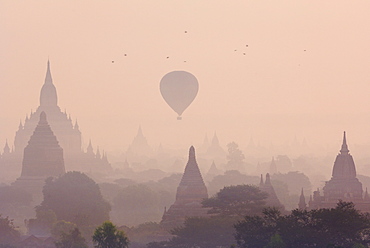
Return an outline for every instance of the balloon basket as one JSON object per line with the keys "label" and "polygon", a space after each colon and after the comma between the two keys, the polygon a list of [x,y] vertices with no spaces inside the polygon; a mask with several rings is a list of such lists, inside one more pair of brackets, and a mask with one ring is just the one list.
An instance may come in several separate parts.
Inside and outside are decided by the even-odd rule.
{"label": "balloon basket", "polygon": [[179,116],[178,115],[177,120],[182,120],[182,118],[183,117]]}

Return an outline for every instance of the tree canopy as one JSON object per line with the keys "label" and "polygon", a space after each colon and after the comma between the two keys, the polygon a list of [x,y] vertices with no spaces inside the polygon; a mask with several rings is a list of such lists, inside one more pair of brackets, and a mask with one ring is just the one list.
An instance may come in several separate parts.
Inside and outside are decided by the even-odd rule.
{"label": "tree canopy", "polygon": [[213,214],[217,214],[225,216],[237,216],[242,217],[246,215],[256,214],[260,213],[265,206],[265,200],[267,197],[267,193],[261,191],[258,187],[251,185],[238,185],[232,186],[225,187],[219,191],[216,195],[210,198],[203,200],[202,204],[205,207],[211,208],[209,213]]}
{"label": "tree canopy", "polygon": [[74,229],[70,231],[67,233],[62,233],[60,239],[55,242],[56,247],[59,248],[88,248],[88,246],[85,240],[82,236],[78,228],[74,228]]}
{"label": "tree canopy", "polygon": [[163,208],[160,203],[160,194],[154,191],[146,185],[141,184],[129,186],[121,190],[118,194],[113,200],[115,213],[118,220],[126,225],[136,225],[140,223],[144,223],[146,221],[155,221],[163,215]]}
{"label": "tree canopy", "polygon": [[268,247],[269,242],[273,242],[271,238],[278,233],[282,240],[281,244],[285,244],[287,248],[300,247],[338,247],[349,248],[358,245],[365,245],[370,244],[370,238],[369,234],[370,222],[369,214],[360,212],[356,210],[353,203],[344,202],[340,201],[335,208],[325,209],[317,209],[309,211],[295,209],[288,215],[282,215],[277,209],[265,209],[262,216],[246,216],[244,220],[239,222],[235,226],[237,243],[239,247],[247,248],[252,247]]}
{"label": "tree canopy", "polygon": [[234,142],[232,142],[227,145],[228,149],[227,161],[227,165],[228,169],[235,170],[244,171],[245,169],[245,163],[244,161],[245,157],[243,153],[239,148],[238,144]]}
{"label": "tree canopy", "polygon": [[84,174],[79,172],[67,172],[66,174],[54,179],[51,178],[47,179],[43,191],[44,198],[41,204],[41,208],[52,210],[56,215],[58,220],[63,220],[75,223],[79,226],[97,225],[109,219],[110,205],[103,199],[98,185],[90,178]]}
{"label": "tree canopy", "polygon": [[215,216],[210,218],[192,217],[186,219],[184,225],[178,228],[175,228],[171,233],[175,236],[168,241],[162,242],[153,242],[148,244],[147,248],[161,248],[168,247],[172,248],[195,247],[205,248],[224,247],[229,247],[236,242],[233,235],[234,231],[233,226],[237,219],[228,217],[220,216]]}
{"label": "tree canopy", "polygon": [[5,247],[15,243],[15,242],[19,241],[20,235],[19,231],[18,231],[14,225],[12,220],[7,217],[2,217],[0,214],[0,246],[4,246]]}
{"label": "tree canopy", "polygon": [[129,241],[124,232],[117,229],[117,228],[112,222],[108,221],[106,221],[100,226],[96,228],[93,237],[93,241],[96,248],[127,248],[129,243]]}

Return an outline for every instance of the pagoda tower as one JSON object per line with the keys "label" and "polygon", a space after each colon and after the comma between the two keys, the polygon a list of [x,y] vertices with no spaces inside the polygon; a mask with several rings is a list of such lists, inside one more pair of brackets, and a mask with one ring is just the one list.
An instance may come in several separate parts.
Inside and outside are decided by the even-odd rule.
{"label": "pagoda tower", "polygon": [[338,200],[349,201],[355,202],[362,201],[363,194],[362,183],[357,179],[356,174],[356,169],[354,161],[352,156],[349,152],[346,140],[346,134],[344,131],[342,146],[340,152],[337,156],[335,160],[332,172],[332,178],[327,182],[323,188],[324,197],[326,202],[337,202]]}
{"label": "pagoda tower", "polygon": [[273,156],[271,161],[269,170],[272,175],[277,173],[278,172],[277,170],[277,166],[274,158]]}
{"label": "pagoda tower", "polygon": [[304,194],[303,189],[302,187],[300,198],[299,201],[298,208],[302,210],[305,210],[307,206],[306,203]]}
{"label": "pagoda tower", "polygon": [[139,126],[137,134],[134,139],[132,143],[128,149],[127,152],[130,156],[144,156],[149,157],[153,152],[152,148],[149,145],[146,138],[143,133],[141,126]]}
{"label": "pagoda tower", "polygon": [[64,161],[63,156],[63,150],[60,146],[58,142],[56,137],[50,127],[47,121],[45,112],[41,112],[39,122],[24,151],[22,166],[22,170],[21,177],[42,177],[57,176],[61,175],[65,173]]}
{"label": "pagoda tower", "polygon": [[76,170],[86,172],[97,171],[105,173],[112,170],[108,160],[97,158],[95,154],[89,154],[93,153],[91,145],[87,148],[89,152],[85,153],[82,148],[82,135],[77,121],[73,124],[70,115],[67,114],[65,110],[63,113],[58,105],[58,98],[57,91],[52,78],[50,62],[48,60],[45,79],[40,92],[40,104],[35,112],[31,111],[30,115],[27,115],[23,125],[21,121],[15,135],[14,144],[14,151],[11,155],[13,160],[5,161],[0,161],[0,168],[5,168],[10,167],[6,164],[12,164],[12,174],[14,170],[18,176],[21,169],[21,166],[24,152],[30,138],[39,122],[39,118],[42,112],[46,114],[48,119],[48,123],[51,129],[57,138],[60,146],[63,150],[63,154],[66,170]]}
{"label": "pagoda tower", "polygon": [[186,167],[179,185],[177,189],[176,199],[174,203],[163,215],[161,223],[166,229],[170,229],[180,225],[184,222],[186,217],[202,217],[207,216],[208,209],[202,207],[201,203],[203,199],[208,198],[208,194],[207,189],[205,185],[195,157],[195,150],[193,146],[191,146],[189,152],[189,158]]}
{"label": "pagoda tower", "polygon": [[65,168],[64,164],[63,151],[58,142],[56,137],[48,124],[45,112],[41,112],[38,124],[35,129],[24,151],[24,155],[22,165],[21,177],[18,178],[14,184],[14,186],[22,188],[37,196],[36,199],[40,198],[42,194],[42,188],[46,178],[59,176],[65,173]]}
{"label": "pagoda tower", "polygon": [[263,178],[261,174],[260,184],[259,187],[261,191],[265,192],[269,195],[268,196],[266,200],[266,205],[272,207],[276,207],[284,209],[284,207],[281,203],[277,196],[273,187],[271,183],[270,174],[268,173],[267,172],[265,182],[263,182]]}
{"label": "pagoda tower", "polygon": [[72,121],[65,111],[64,114],[58,105],[58,98],[56,89],[51,74],[50,63],[48,60],[47,65],[47,69],[44,83],[40,92],[40,104],[36,111],[31,113],[29,117],[27,116],[25,120],[24,125],[20,125],[15,137],[14,146],[15,144],[15,152],[21,157],[23,157],[23,152],[29,139],[38,123],[39,117],[42,111],[47,114],[49,123],[53,131],[58,138],[59,142],[65,153],[66,157],[69,157],[73,154],[81,153],[82,149],[81,146],[81,134],[78,125],[73,126]]}

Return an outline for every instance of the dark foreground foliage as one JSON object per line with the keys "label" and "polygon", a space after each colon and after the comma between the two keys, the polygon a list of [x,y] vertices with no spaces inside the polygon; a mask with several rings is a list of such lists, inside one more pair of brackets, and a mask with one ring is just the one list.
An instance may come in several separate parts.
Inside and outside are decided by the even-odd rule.
{"label": "dark foreground foliage", "polygon": [[169,247],[173,248],[192,247],[208,248],[221,247],[230,247],[231,244],[235,243],[234,235],[234,231],[233,225],[236,221],[235,218],[219,216],[214,216],[216,217],[206,218],[193,217],[187,219],[182,227],[176,228],[172,231],[172,234],[175,235],[170,241],[158,242],[149,243],[147,247],[150,248],[160,248]]}
{"label": "dark foreground foliage", "polygon": [[239,248],[264,247],[272,247],[271,242],[279,242],[280,246],[275,246],[288,248],[305,247],[326,247],[347,248],[367,246],[370,242],[370,219],[368,213],[361,213],[355,209],[354,204],[340,201],[335,208],[327,209],[317,209],[309,211],[303,210],[293,210],[291,214],[287,215],[282,215],[277,209],[265,209],[262,216],[246,216],[243,221],[239,221],[235,226],[237,243]]}

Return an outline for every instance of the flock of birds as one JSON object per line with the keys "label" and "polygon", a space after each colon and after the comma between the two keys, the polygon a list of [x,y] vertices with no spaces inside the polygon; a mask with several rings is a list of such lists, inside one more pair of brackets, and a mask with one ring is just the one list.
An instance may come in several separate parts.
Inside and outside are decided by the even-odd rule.
{"label": "flock of birds", "polygon": [[[126,58],[128,56],[126,52],[124,55]],[[184,33],[186,34],[189,32],[185,30]],[[166,59],[170,59],[169,55],[168,57],[167,55]],[[234,52],[237,52],[239,50],[235,49]],[[182,62],[186,63],[188,61],[185,60]],[[246,54],[244,51],[243,53],[244,57]],[[115,63],[114,59],[113,61],[112,59],[112,63]],[[247,43],[246,47],[248,48],[249,47]]]}
{"label": "flock of birds", "polygon": [[[244,55],[242,56],[246,56],[246,52],[241,53]],[[126,52],[124,55],[126,58],[128,56]],[[170,59],[170,56],[166,56],[166,59]],[[189,32],[185,30],[184,33],[186,34]],[[234,48],[234,52],[236,52],[239,50],[235,49]],[[246,44],[246,48],[250,47],[248,46],[250,45]],[[114,59],[113,61],[112,59],[112,63],[115,63]],[[183,62],[185,63],[188,61],[184,60]],[[305,52],[306,52],[306,50],[302,50]]]}

